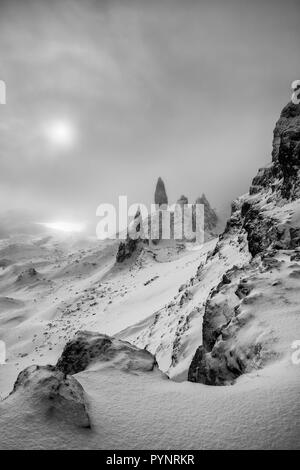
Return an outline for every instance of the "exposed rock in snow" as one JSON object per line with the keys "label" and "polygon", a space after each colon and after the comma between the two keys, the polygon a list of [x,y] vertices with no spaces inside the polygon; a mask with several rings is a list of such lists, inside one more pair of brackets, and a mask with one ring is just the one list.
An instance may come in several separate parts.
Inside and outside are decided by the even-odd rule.
{"label": "exposed rock in snow", "polygon": [[20,273],[17,279],[17,282],[20,282],[25,281],[32,278],[36,278],[38,274],[35,268],[33,267],[31,267],[21,273]]}
{"label": "exposed rock in snow", "polygon": [[[212,290],[205,303],[202,334],[202,344],[196,352],[189,370],[189,380],[215,385],[229,383],[241,374],[263,366],[267,361],[286,354],[293,339],[292,325],[296,323],[296,312],[299,307],[299,301],[295,293],[300,286],[298,277],[293,275],[290,258],[298,264],[297,248],[300,244],[300,177],[300,106],[289,104],[284,109],[274,131],[272,162],[267,168],[261,169],[254,179],[249,193],[236,200],[232,206],[232,215],[212,254],[206,263],[211,263],[214,258],[224,258],[226,248],[237,239],[242,247],[246,238],[251,260],[228,270],[225,274],[228,282],[221,282]],[[293,320],[282,328],[283,316],[287,315],[288,310]]]}
{"label": "exposed rock in snow", "polygon": [[[154,199],[159,209],[143,220],[139,208],[133,220],[133,225],[129,227],[126,240],[120,243],[116,258],[117,263],[122,263],[126,260],[131,259],[135,254],[139,255],[143,249],[148,250],[149,245],[153,248],[159,246],[159,256],[163,251],[170,252],[174,252],[175,256],[188,242],[197,242],[196,231],[197,227],[195,217],[195,205],[189,208],[185,207],[184,211],[175,214],[175,211],[167,207],[167,198],[164,183],[160,177],[156,187]],[[204,205],[204,240],[207,241],[215,237],[219,231],[217,228],[218,218],[215,212],[211,207],[205,195],[197,199],[196,203]],[[182,195],[176,203],[182,208],[188,204],[188,198]]]}
{"label": "exposed rock in snow", "polygon": [[125,241],[120,243],[116,257],[117,263],[123,263],[127,259],[131,258],[134,253],[140,251],[142,247],[142,225],[143,223],[141,215],[140,209],[138,209],[135,215],[133,222],[133,226],[129,227],[128,230],[127,237]]}
{"label": "exposed rock in snow", "polygon": [[85,395],[82,385],[73,377],[67,376],[62,372],[51,366],[37,366],[33,365],[28,367],[20,373],[14,385],[14,389],[5,401],[12,402],[29,401],[36,412],[42,414],[47,418],[54,418],[78,426],[88,428],[90,427],[90,420],[87,409],[87,404]]}
{"label": "exposed rock in snow", "polygon": [[178,203],[181,206],[185,206],[183,205],[188,204],[188,198],[186,196],[182,195],[181,196],[177,201],[177,205]]}
{"label": "exposed rock in snow", "polygon": [[57,363],[57,368],[67,374],[75,374],[84,370],[96,363],[106,367],[112,367],[127,371],[141,371],[145,372],[152,371],[156,365],[155,357],[149,352],[139,348],[127,342],[113,338],[103,334],[85,331],[79,331],[73,340],[67,343],[61,356]]}
{"label": "exposed rock in snow", "polygon": [[261,169],[253,180],[250,190],[250,194],[255,194],[263,189],[270,187],[277,199],[281,197],[288,200],[295,200],[300,197],[299,180],[299,163],[300,141],[300,106],[290,103],[281,112],[280,118],[276,124],[274,131],[272,158],[272,165]]}
{"label": "exposed rock in snow", "polygon": [[[267,362],[288,357],[291,342],[297,337],[297,312],[300,306],[296,293],[299,288],[298,265],[292,268],[291,257],[295,265],[299,262],[297,253],[300,216],[299,199],[295,198],[300,180],[293,177],[291,200],[283,198],[282,185],[288,186],[288,180],[282,177],[276,184],[276,189],[267,184],[267,179],[255,194],[246,194],[232,204],[232,215],[218,241],[207,244],[199,251],[200,264],[196,274],[180,288],[177,295],[166,305],[155,312],[148,320],[122,331],[119,336],[141,347],[145,347],[156,356],[160,368],[172,378],[179,380],[185,379],[189,375],[190,380],[213,384],[232,383],[239,375],[264,366]],[[295,111],[293,116],[279,121],[280,132],[295,139],[299,120]],[[192,360],[202,336],[202,344]],[[282,168],[287,163],[280,163]],[[271,165],[277,165],[277,160]]]}
{"label": "exposed rock in snow", "polygon": [[[5,260],[0,271],[0,335],[6,346],[6,361],[0,368],[0,389],[2,398],[10,391],[19,371],[33,363],[58,363],[58,368],[32,366],[20,374],[13,393],[0,404],[1,448],[184,448],[299,448],[299,368],[291,360],[291,344],[299,339],[300,279],[299,223],[300,219],[297,164],[299,112],[289,105],[282,115],[274,142],[274,161],[267,169],[260,171],[249,193],[233,203],[231,219],[220,238],[201,245],[184,243],[172,246],[161,239],[155,248],[144,243],[141,251],[128,249],[133,255],[131,261],[121,265],[115,262],[118,243],[65,239],[57,241],[56,237],[25,237],[0,241],[0,259]],[[232,387],[207,387],[198,383],[176,383],[157,371],[155,362],[170,378],[216,385],[236,384]],[[82,384],[87,393],[93,432],[66,423],[89,426],[84,392],[77,382]],[[23,283],[15,283],[17,276],[33,266],[38,274],[24,279]]]}
{"label": "exposed rock in snow", "polygon": [[128,236],[125,242],[121,242],[119,246],[116,258],[117,263],[122,263],[127,259],[131,258],[134,253],[136,252],[138,247],[140,247],[140,240],[136,239],[133,239]]}
{"label": "exposed rock in snow", "polygon": [[201,197],[197,198],[195,203],[198,204],[203,204],[204,206],[204,228],[205,232],[209,233],[214,231],[216,228],[218,222],[218,218],[216,213],[214,209],[211,206],[204,193],[203,193]]}
{"label": "exposed rock in snow", "polygon": [[161,177],[159,177],[156,186],[154,198],[155,202],[159,207],[164,205],[167,206],[168,204],[168,198],[166,192],[165,186],[163,181]]}

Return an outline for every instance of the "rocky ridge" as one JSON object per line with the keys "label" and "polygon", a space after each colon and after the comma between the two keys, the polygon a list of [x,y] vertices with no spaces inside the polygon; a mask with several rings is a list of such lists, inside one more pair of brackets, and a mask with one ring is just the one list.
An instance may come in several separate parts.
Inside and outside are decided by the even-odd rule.
{"label": "rocky ridge", "polygon": [[[280,304],[290,303],[294,297],[295,290],[299,288],[300,204],[300,106],[290,103],[283,110],[274,130],[272,163],[265,168],[259,170],[258,174],[253,180],[249,193],[240,198],[232,204],[232,215],[214,250],[208,258],[207,264],[224,257],[229,246],[238,241],[241,251],[247,250],[250,256],[246,263],[232,266],[224,273],[219,284],[212,289],[205,303],[202,333],[202,344],[197,350],[189,369],[189,380],[215,385],[231,383],[240,375],[262,366],[275,356],[281,356],[284,352],[276,347],[277,338],[265,324],[263,328],[256,312],[265,299],[278,298],[277,308]],[[271,305],[270,314],[276,315],[276,305]],[[284,334],[278,330],[278,337]],[[241,262],[241,256],[236,257]],[[282,310],[287,308],[282,304]]]}
{"label": "rocky ridge", "polygon": [[[159,177],[156,186],[154,197],[154,201],[158,210],[156,213],[143,220],[139,209],[134,218],[132,227],[128,228],[126,241],[120,242],[118,252],[116,258],[117,263],[122,263],[136,255],[138,256],[146,245],[156,246],[163,243],[169,249],[171,245],[177,252],[176,247],[181,249],[181,243],[192,242],[196,239],[187,239],[182,231],[184,218],[182,213],[180,230],[176,232],[174,211],[168,208],[168,198],[166,192],[165,185],[161,177]],[[190,222],[193,233],[197,229],[195,217],[195,204],[204,204],[204,237],[205,241],[209,240],[217,236],[218,230],[217,226],[218,222],[218,217],[215,211],[210,205],[205,194],[195,200],[195,202],[190,209]],[[170,240],[163,240],[162,233],[162,223],[163,217],[170,221]],[[188,198],[183,195],[176,202],[181,208],[188,203]],[[175,240],[174,232],[182,233],[182,238]],[[144,236],[144,232],[151,233],[151,240]],[[152,237],[153,233],[157,236]]]}

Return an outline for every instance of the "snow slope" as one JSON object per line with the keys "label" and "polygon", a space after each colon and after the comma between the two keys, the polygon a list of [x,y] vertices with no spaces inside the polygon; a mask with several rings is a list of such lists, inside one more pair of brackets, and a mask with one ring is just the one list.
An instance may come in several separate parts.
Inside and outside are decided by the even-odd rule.
{"label": "snow slope", "polygon": [[187,382],[177,383],[166,379],[156,372],[141,374],[124,373],[114,369],[84,371],[75,376],[86,392],[91,423],[91,429],[83,429],[54,418],[50,419],[42,413],[38,413],[34,405],[26,397],[8,400],[0,404],[1,449],[183,449],[295,449],[300,447],[299,376],[295,374],[295,366],[291,364],[277,364],[244,376],[232,387],[215,387]]}
{"label": "snow slope", "polygon": [[21,393],[11,395],[0,403],[1,448],[153,448],[177,449],[236,448],[300,448],[299,361],[292,360],[293,347],[300,339],[300,225],[300,108],[289,104],[283,111],[274,131],[272,164],[260,171],[253,181],[250,192],[233,203],[231,217],[224,232],[219,238],[201,246],[172,247],[166,244],[144,247],[123,263],[115,263],[118,243],[73,238],[59,239],[47,235],[15,237],[0,241],[0,339],[7,344],[7,360],[0,368],[0,392],[2,398],[7,397],[19,372],[30,364],[56,364],[67,341],[73,338],[77,330],[114,335],[122,348],[122,339],[155,355],[161,371],[126,371],[112,367],[99,367],[97,360],[87,369],[75,375],[87,395],[91,429],[80,430],[75,424],[49,417],[38,404]]}
{"label": "snow slope", "polygon": [[[55,363],[67,341],[71,339],[77,330],[87,330],[109,334],[113,334],[146,320],[157,310],[161,309],[175,297],[180,286],[195,273],[203,249],[195,247],[175,253],[161,248],[155,249],[155,257],[164,258],[164,262],[155,261],[153,250],[146,250],[136,260],[120,265],[114,264],[118,243],[113,241],[101,242],[95,240],[68,236],[59,238],[53,236],[20,237],[3,240],[0,249],[0,259],[9,259],[9,266],[0,269],[0,339],[6,343],[7,353],[6,363],[0,366],[0,395],[3,399],[11,389],[18,373],[29,365]],[[199,321],[197,332],[199,336],[201,325]]]}

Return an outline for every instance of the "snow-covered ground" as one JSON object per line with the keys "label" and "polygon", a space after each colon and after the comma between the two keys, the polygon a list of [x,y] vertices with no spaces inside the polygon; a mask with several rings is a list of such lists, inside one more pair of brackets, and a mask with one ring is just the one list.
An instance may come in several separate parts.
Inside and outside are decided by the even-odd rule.
{"label": "snow-covered ground", "polygon": [[[0,260],[6,260],[0,272],[0,338],[7,344],[7,362],[0,366],[0,390],[2,399],[7,397],[20,371],[32,364],[55,364],[68,340],[72,339],[77,330],[86,330],[114,335],[155,353],[160,369],[176,380],[171,380],[157,369],[151,372],[126,371],[114,366],[101,367],[96,363],[74,376],[82,385],[86,394],[92,429],[84,429],[48,415],[38,402],[21,393],[11,395],[0,403],[0,448],[74,448],[117,449],[300,448],[300,409],[299,404],[300,366],[291,362],[293,340],[299,339],[299,260],[290,261],[290,252],[283,252],[275,267],[249,267],[250,256],[245,241],[233,236],[220,249],[218,256],[210,256],[216,245],[216,239],[201,247],[193,246],[175,252],[164,247],[160,257],[147,247],[137,257],[115,265],[116,243],[72,238],[26,237],[22,239],[1,241]],[[202,336],[202,320],[206,300],[226,272],[234,267],[243,269],[251,282],[251,294],[241,301],[231,293],[239,285],[239,275],[228,286],[228,302],[238,302],[246,327],[237,333],[235,346],[239,349],[263,336],[272,353],[264,368],[254,367],[230,386],[215,387],[186,381],[188,369]],[[218,296],[214,297],[216,302],[222,302]]]}
{"label": "snow-covered ground", "polygon": [[161,376],[158,372],[138,373],[128,373],[114,369],[88,370],[75,375],[86,391],[91,419],[91,429],[83,429],[56,419],[49,419],[46,414],[37,411],[36,403],[11,397],[0,405],[1,448],[6,449],[185,449],[282,449],[299,448],[300,424],[299,395],[299,367],[287,362],[268,367],[242,377],[234,386],[216,387],[186,382],[178,383]]}
{"label": "snow-covered ground", "polygon": [[[18,373],[29,365],[55,363],[67,341],[73,337],[76,331],[82,329],[114,335],[120,331],[146,320],[172,300],[183,283],[195,274],[199,260],[208,249],[193,247],[178,254],[164,252],[166,259],[165,263],[154,261],[153,253],[147,251],[134,262],[115,265],[117,243],[111,241],[103,243],[90,239],[86,240],[78,237],[28,237],[2,241],[0,248],[0,260],[8,260],[8,266],[0,269],[0,339],[6,343],[7,352],[6,363],[0,366],[0,395],[3,399],[11,389]],[[201,324],[199,321],[197,334],[199,340],[201,333]],[[33,267],[37,272],[30,271]]]}

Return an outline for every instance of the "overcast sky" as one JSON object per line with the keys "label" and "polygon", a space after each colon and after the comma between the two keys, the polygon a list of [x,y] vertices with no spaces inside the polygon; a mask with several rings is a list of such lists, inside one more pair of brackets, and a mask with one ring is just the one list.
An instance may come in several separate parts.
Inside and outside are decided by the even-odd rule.
{"label": "overcast sky", "polygon": [[225,0],[196,1],[191,0],[87,1],[0,0],[0,78],[7,83],[7,105],[0,105],[0,209],[25,208],[44,212],[44,218],[69,218],[84,220],[94,216],[97,206],[102,202],[116,202],[119,194],[127,194],[130,202],[151,203],[158,175],[163,178],[171,202],[184,193],[192,201],[204,191],[214,207],[219,208],[247,190],[258,168],[270,160],[272,132],[282,107],[290,100],[292,80],[300,79],[299,56],[300,32],[300,0],[261,1]]}

